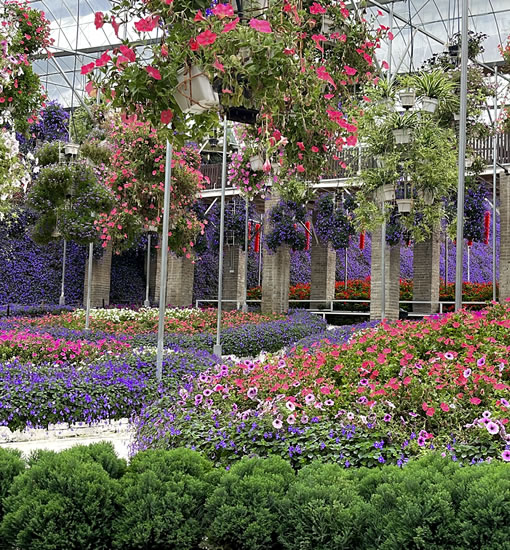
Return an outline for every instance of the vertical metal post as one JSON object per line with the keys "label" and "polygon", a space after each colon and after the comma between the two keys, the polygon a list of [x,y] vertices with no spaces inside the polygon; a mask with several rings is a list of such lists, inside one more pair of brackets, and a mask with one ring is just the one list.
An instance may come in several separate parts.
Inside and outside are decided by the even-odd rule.
{"label": "vertical metal post", "polygon": [[470,282],[470,262],[471,250],[471,246],[467,245],[467,282]]}
{"label": "vertical metal post", "polygon": [[167,138],[166,147],[165,176],[162,237],[161,252],[160,285],[159,310],[158,330],[157,351],[156,376],[158,382],[162,380],[163,349],[164,339],[164,327],[166,307],[166,301],[168,261],[168,244],[169,218],[171,187],[171,178],[172,146]]}
{"label": "vertical metal post", "polygon": [[59,305],[65,305],[65,280],[66,262],[67,242],[64,238],[63,245],[63,250],[62,269],[61,292],[59,299]]}
{"label": "vertical metal post", "polygon": [[248,281],[248,269],[249,247],[248,231],[249,225],[249,200],[246,196],[245,205],[245,255],[244,278],[243,301],[242,311],[247,313],[248,309],[247,299]]}
{"label": "vertical metal post", "polygon": [[150,260],[151,250],[151,235],[148,231],[147,238],[147,248],[146,271],[146,295],[144,303],[144,307],[150,307],[150,300],[149,296],[150,292],[150,272],[151,264]]}
{"label": "vertical metal post", "polygon": [[222,295],[223,287],[223,265],[224,243],[225,194],[227,169],[227,118],[225,113],[223,123],[223,147],[222,170],[221,193],[220,220],[219,264],[218,275],[218,301],[217,316],[216,339],[216,343],[213,348],[213,353],[219,357],[222,355],[222,347],[220,342],[221,338]]}
{"label": "vertical metal post", "polygon": [[[496,301],[497,297],[496,287],[497,285],[497,275],[496,270],[497,266],[496,233],[496,222],[497,182],[497,171],[498,149],[498,144],[499,134],[495,131],[493,138],[493,187],[492,192],[493,196],[492,201],[492,268],[493,300]],[[498,115],[498,67],[495,65],[495,88],[494,111],[494,124],[497,125]]]}
{"label": "vertical metal post", "polygon": [[[388,67],[387,79],[389,83],[391,81],[392,67],[392,47],[393,41],[391,40],[389,41],[388,50],[388,62],[389,68]],[[389,31],[393,33],[393,24],[394,6],[394,2],[392,2],[390,7],[389,22]]]}
{"label": "vertical metal post", "polygon": [[448,239],[448,235],[446,229],[445,230],[445,288],[447,288],[448,284],[448,279],[449,275],[448,270],[449,272],[449,254]]}
{"label": "vertical metal post", "polygon": [[344,287],[347,291],[348,281],[348,249],[347,246],[344,250],[344,256],[345,264],[344,273]]}
{"label": "vertical metal post", "polygon": [[468,0],[463,0],[462,5],[461,48],[461,79],[460,102],[459,156],[458,161],[458,170],[457,215],[456,256],[455,302],[455,310],[461,309],[462,305],[463,261],[463,233],[464,211],[465,183],[466,134],[467,102],[467,79],[468,57]]}
{"label": "vertical metal post", "polygon": [[386,292],[386,275],[385,260],[386,238],[386,229],[385,208],[385,204],[384,199],[382,205],[384,218],[381,233],[381,286],[382,284],[381,293],[381,321],[385,318]]}
{"label": "vertical metal post", "polygon": [[92,241],[89,245],[88,270],[87,277],[87,288],[86,311],[85,330],[89,330],[90,324],[91,295],[92,282],[92,278],[93,270],[92,272],[93,254],[93,245]]}
{"label": "vertical metal post", "polygon": [[258,284],[259,288],[261,286],[262,272],[262,243],[263,235],[262,228],[262,224],[261,222],[259,230],[260,234],[259,245],[259,252],[258,273]]}

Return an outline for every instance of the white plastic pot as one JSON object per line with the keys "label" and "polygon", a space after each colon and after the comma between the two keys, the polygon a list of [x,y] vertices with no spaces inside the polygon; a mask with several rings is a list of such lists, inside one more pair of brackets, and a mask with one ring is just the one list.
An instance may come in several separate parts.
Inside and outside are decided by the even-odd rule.
{"label": "white plastic pot", "polygon": [[74,156],[78,155],[79,149],[79,144],[71,143],[66,143],[64,149],[65,155],[69,155]]}
{"label": "white plastic pot", "polygon": [[259,155],[255,155],[250,158],[250,165],[252,170],[255,171],[262,171],[264,162],[261,156]]}
{"label": "white plastic pot", "polygon": [[407,108],[405,109],[414,107],[416,98],[416,95],[414,90],[404,90],[399,93],[400,100],[402,105],[402,107]]}
{"label": "white plastic pot", "polygon": [[379,168],[383,168],[384,166],[384,157],[380,155],[376,155],[374,158],[376,167]]}
{"label": "white plastic pot", "polygon": [[411,199],[397,199],[396,202],[397,202],[397,206],[399,213],[410,213],[412,209],[413,204],[413,200]]}
{"label": "white plastic pot", "polygon": [[407,144],[411,142],[412,132],[411,134],[411,129],[407,128],[400,128],[402,129],[397,129],[393,130],[393,134],[395,138],[396,143],[399,144]]}
{"label": "white plastic pot", "polygon": [[219,105],[219,99],[217,94],[213,89],[209,80],[200,67],[194,65],[185,67],[179,71],[177,76],[178,82],[174,95],[176,102],[184,113],[200,114],[205,111],[215,108]]}
{"label": "white plastic pot", "polygon": [[430,189],[422,189],[424,190],[419,190],[418,193],[419,198],[423,200],[426,205],[430,205],[433,204],[434,200],[434,191]]}
{"label": "white plastic pot", "polygon": [[382,189],[383,191],[383,200],[386,201],[393,201],[395,198],[395,189],[393,185],[387,184],[385,185],[384,185]]}
{"label": "white plastic pot", "polygon": [[470,157],[466,157],[465,162],[465,168],[471,168],[473,164],[474,160],[473,157],[469,156]]}
{"label": "white plastic pot", "polygon": [[422,105],[421,109],[426,112],[433,113],[436,111],[439,103],[438,99],[427,97],[423,97],[422,101]]}
{"label": "white plastic pot", "polygon": [[51,235],[52,238],[59,238],[63,235],[61,233],[57,227],[55,227]]}

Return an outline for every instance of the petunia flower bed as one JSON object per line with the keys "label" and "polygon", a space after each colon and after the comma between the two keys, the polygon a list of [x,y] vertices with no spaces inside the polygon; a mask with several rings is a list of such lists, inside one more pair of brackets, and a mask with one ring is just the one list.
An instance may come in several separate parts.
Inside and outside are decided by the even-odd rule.
{"label": "petunia flower bed", "polygon": [[402,465],[411,458],[435,450],[463,463],[510,458],[510,435],[507,431],[510,406],[510,371],[508,358],[510,349],[510,304],[476,312],[464,311],[416,323],[402,322],[383,324],[354,335],[346,344],[324,342],[307,347],[300,346],[289,355],[271,358],[267,361],[242,362],[234,366],[220,365],[205,371],[196,379],[186,378],[177,402],[165,399],[144,408],[136,422],[137,434],[134,450],[156,447],[176,447],[184,445],[200,451],[219,464],[228,465],[245,455],[265,456],[275,454],[287,457],[297,467],[315,460],[337,462],[345,466],[372,466],[385,463]]}

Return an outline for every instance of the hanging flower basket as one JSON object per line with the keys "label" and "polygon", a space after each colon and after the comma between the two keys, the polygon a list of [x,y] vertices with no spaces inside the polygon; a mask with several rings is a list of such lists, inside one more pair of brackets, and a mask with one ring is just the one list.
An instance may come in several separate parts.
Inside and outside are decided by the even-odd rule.
{"label": "hanging flower basket", "polygon": [[199,114],[205,111],[215,108],[219,106],[219,99],[212,86],[208,78],[203,72],[201,68],[195,65],[185,67],[178,72],[178,82],[177,87],[174,93],[174,98],[181,109],[185,113]]}
{"label": "hanging flower basket", "polygon": [[383,195],[383,200],[386,201],[391,201],[395,200],[395,189],[393,185],[387,184],[382,187]]}
{"label": "hanging flower basket", "polygon": [[416,94],[414,90],[404,90],[406,91],[401,91],[399,95],[401,103],[403,108],[408,109],[414,107],[416,99]]}
{"label": "hanging flower basket", "polygon": [[422,103],[421,110],[426,112],[433,113],[437,110],[439,103],[438,99],[432,98],[426,96],[422,98]]}
{"label": "hanging flower basket", "polygon": [[413,203],[413,199],[397,199],[396,202],[399,213],[410,213],[412,209]]}
{"label": "hanging flower basket", "polygon": [[62,237],[62,235],[58,228],[56,227],[55,227],[51,235],[52,238],[58,239],[58,238]]}
{"label": "hanging flower basket", "polygon": [[407,144],[411,142],[412,136],[412,132],[410,128],[400,128],[392,131],[396,142],[398,144]]}
{"label": "hanging flower basket", "polygon": [[250,165],[252,170],[255,171],[262,171],[264,162],[261,156],[260,155],[256,155],[251,157],[250,158]]}

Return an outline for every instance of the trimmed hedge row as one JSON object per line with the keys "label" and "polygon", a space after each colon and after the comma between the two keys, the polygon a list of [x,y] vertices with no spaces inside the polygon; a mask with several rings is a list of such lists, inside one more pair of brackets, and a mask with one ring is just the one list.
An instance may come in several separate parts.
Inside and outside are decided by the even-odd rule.
{"label": "trimmed hedge row", "polygon": [[129,466],[116,456],[110,444],[100,443],[56,453],[47,451],[37,452],[26,465],[16,452],[0,449],[0,547],[7,549],[41,550],[106,549],[246,550],[449,549],[510,549],[510,466],[500,463],[461,467],[439,455],[433,455],[409,463],[403,468],[388,466],[377,469],[345,469],[336,464],[313,463],[296,473],[286,461],[277,457],[267,459],[245,458],[228,471],[216,470],[208,460],[187,449],[146,451],[135,456]]}

